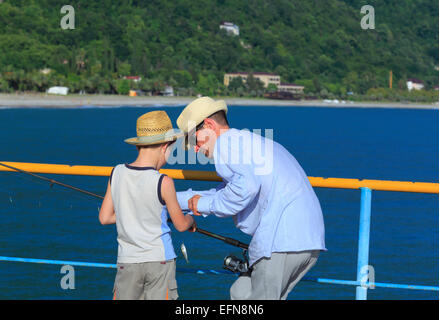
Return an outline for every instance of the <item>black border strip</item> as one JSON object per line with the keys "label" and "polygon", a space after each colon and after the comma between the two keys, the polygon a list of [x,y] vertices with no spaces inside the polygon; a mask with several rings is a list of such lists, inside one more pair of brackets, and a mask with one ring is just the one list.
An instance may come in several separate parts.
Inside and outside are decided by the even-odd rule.
{"label": "black border strip", "polygon": [[167,175],[163,174],[162,174],[159,179],[158,182],[157,191],[159,200],[162,205],[166,205],[166,204],[163,199],[161,193],[161,189],[162,181],[164,177],[165,176]]}
{"label": "black border strip", "polygon": [[142,167],[132,166],[126,163],[125,162],[125,166],[130,169],[137,170],[155,170],[155,168],[151,167]]}
{"label": "black border strip", "polygon": [[112,171],[111,172],[109,182],[110,182],[110,186],[111,186],[112,178],[114,170],[116,167],[117,166],[113,167]]}

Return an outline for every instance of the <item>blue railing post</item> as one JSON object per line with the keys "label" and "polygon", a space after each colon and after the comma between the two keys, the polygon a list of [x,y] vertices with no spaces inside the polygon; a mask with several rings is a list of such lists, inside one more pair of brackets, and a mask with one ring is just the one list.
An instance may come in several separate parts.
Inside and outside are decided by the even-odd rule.
{"label": "blue railing post", "polygon": [[361,206],[360,213],[359,234],[358,249],[357,272],[357,280],[360,284],[356,289],[356,300],[367,300],[367,287],[361,286],[361,283],[369,282],[368,276],[369,254],[370,225],[371,219],[371,204],[372,190],[366,187],[361,188]]}

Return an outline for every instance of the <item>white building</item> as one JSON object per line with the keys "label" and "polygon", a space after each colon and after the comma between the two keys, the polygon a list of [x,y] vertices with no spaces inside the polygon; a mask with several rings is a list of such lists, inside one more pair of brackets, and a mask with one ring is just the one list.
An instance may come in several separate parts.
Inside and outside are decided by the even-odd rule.
{"label": "white building", "polygon": [[420,90],[424,88],[424,82],[418,79],[413,78],[411,79],[407,79],[407,87],[408,91],[415,90]]}
{"label": "white building", "polygon": [[54,87],[50,87],[47,91],[48,94],[52,94],[67,95],[69,90],[69,88],[65,87],[56,86]]}
{"label": "white building", "polygon": [[227,33],[234,35],[239,36],[239,27],[236,25],[230,22],[222,22],[220,26],[220,29],[223,29],[227,31]]}
{"label": "white building", "polygon": [[174,91],[172,86],[167,85],[167,87],[166,85],[164,91],[162,91],[162,95],[165,96],[174,96]]}
{"label": "white building", "polygon": [[299,94],[303,93],[305,87],[296,84],[290,83],[280,83],[277,87],[278,91],[283,92],[290,92],[295,94]]}
{"label": "white building", "polygon": [[[279,86],[280,84],[280,76],[276,74],[269,73],[263,72],[255,72],[251,74],[254,76],[252,77],[259,79],[263,84],[265,88],[270,84],[275,84],[273,85]],[[246,82],[249,75],[249,73],[247,72],[234,72],[232,73],[226,73],[224,76],[224,86],[228,86],[231,80],[238,77],[241,77],[244,83]]]}
{"label": "white building", "polygon": [[[41,73],[45,75],[47,75],[51,73],[52,71],[52,69],[48,68],[43,68],[45,69],[41,69],[40,72]],[[1,0],[0,1],[1,3]]]}

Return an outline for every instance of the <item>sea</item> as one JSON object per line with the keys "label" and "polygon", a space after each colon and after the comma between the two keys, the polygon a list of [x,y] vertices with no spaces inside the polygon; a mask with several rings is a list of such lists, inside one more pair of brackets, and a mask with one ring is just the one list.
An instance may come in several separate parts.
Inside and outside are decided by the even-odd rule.
{"label": "sea", "polygon": [[[309,177],[323,177],[428,182],[439,182],[439,110],[368,108],[245,106],[229,106],[228,116],[231,127],[258,131],[263,135],[269,134],[293,154]],[[97,219],[101,200],[20,173],[0,171],[0,256],[115,264],[117,255],[116,227],[102,226]],[[165,110],[174,123],[184,106],[145,106],[54,108],[0,108],[0,161],[101,166],[113,166],[134,161],[137,150],[123,140],[135,136],[136,119],[144,113],[154,110]],[[373,191],[369,263],[373,268],[376,283],[439,286],[439,194]],[[322,252],[315,266],[288,296],[288,300],[355,300],[355,286],[314,282],[312,278],[356,280],[360,202],[360,190],[315,188],[324,215],[326,252]],[[0,299],[111,299],[116,269],[75,266],[67,290],[65,284],[67,272],[59,265],[0,261]],[[179,299],[229,300],[229,289],[237,277],[232,274],[196,272],[205,269],[222,271],[224,257],[230,254],[241,256],[240,249],[199,233],[178,232],[171,225],[173,242],[177,257],[177,269],[194,270],[188,273],[177,272]],[[248,244],[251,238],[235,228],[232,218],[197,217],[198,227]],[[439,292],[375,287],[368,291],[368,299],[439,299]],[[77,176],[40,174],[101,195],[105,193],[108,177]],[[177,190],[206,190],[216,186],[216,182],[174,180]],[[199,158],[197,163],[167,165],[163,168],[214,171],[214,165]],[[180,250],[182,242],[187,249],[188,263]]]}

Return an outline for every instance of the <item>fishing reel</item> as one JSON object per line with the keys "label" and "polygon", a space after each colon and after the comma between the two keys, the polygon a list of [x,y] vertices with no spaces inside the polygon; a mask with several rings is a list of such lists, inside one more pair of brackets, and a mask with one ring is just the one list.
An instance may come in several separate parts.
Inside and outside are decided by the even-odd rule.
{"label": "fishing reel", "polygon": [[232,272],[236,273],[240,273],[240,275],[241,275],[245,274],[250,275],[251,271],[251,268],[249,268],[249,264],[247,256],[246,257],[247,250],[243,250],[243,255],[244,259],[241,259],[231,254],[225,257],[224,260],[223,268]]}

